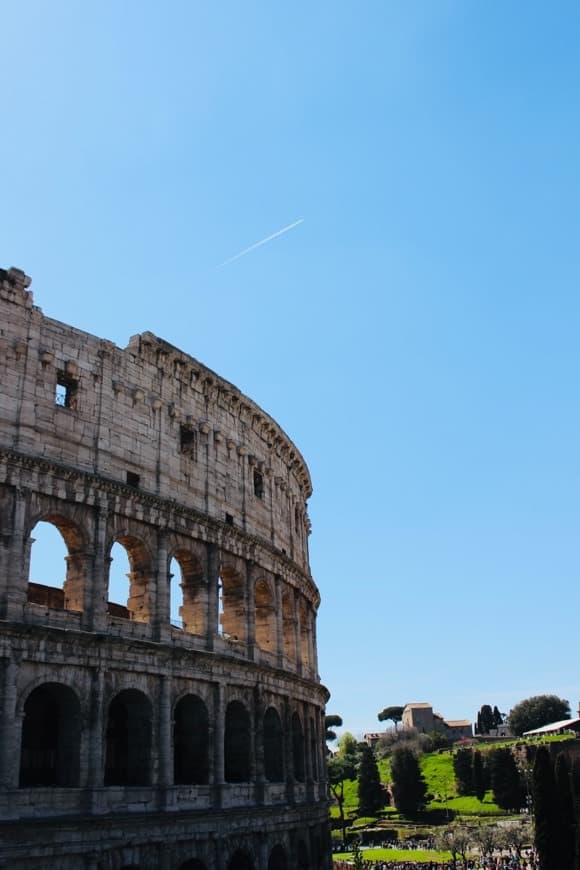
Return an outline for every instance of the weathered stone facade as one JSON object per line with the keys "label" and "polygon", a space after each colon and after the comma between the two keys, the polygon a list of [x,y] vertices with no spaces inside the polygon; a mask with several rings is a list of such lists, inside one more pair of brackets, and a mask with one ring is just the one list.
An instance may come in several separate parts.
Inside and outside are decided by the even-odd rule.
{"label": "weathered stone facade", "polygon": [[[28,278],[17,269],[0,270],[0,867],[118,870],[123,867],[233,870],[329,867],[327,791],[323,745],[326,693],[317,673],[315,619],[320,597],[309,571],[307,500],[311,493],[310,476],[301,455],[277,424],[234,386],[150,332],[132,337],[126,350],[47,317],[33,303]],[[34,526],[41,520],[57,527],[68,549],[66,579],[61,589],[28,582]],[[116,541],[126,549],[130,566],[127,606],[109,602],[110,550]],[[180,629],[170,624],[170,561],[180,564],[182,597]]]}

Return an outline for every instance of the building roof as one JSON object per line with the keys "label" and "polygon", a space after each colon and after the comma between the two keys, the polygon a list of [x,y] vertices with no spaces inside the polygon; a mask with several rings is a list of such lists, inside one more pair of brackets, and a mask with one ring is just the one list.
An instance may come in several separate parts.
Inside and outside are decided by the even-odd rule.
{"label": "building roof", "polygon": [[580,718],[573,719],[566,719],[551,723],[542,727],[524,732],[523,736],[532,736],[544,734],[554,733],[565,729],[580,730]]}
{"label": "building roof", "polygon": [[471,720],[445,720],[446,724],[450,727],[464,727],[466,726],[471,727]]}
{"label": "building roof", "polygon": [[414,709],[431,709],[432,705],[428,703],[424,702],[414,702],[412,703],[408,703],[404,706],[407,708]]}

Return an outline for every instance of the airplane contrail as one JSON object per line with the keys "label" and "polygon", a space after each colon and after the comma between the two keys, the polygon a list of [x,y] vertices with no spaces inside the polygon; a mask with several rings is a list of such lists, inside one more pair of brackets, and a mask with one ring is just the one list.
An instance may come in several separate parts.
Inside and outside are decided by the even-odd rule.
{"label": "airplane contrail", "polygon": [[218,265],[216,268],[220,268],[240,258],[270,241],[280,236],[295,227],[304,222],[304,218],[302,218],[281,229],[269,236],[259,241]]}

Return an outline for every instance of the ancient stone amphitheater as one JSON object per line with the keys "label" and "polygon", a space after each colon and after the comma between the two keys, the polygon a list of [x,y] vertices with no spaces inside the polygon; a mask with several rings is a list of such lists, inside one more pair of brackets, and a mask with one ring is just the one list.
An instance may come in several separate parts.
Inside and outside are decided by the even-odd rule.
{"label": "ancient stone amphitheater", "polygon": [[[125,349],[44,316],[27,289],[30,280],[17,269],[0,270],[0,867],[111,870],[130,867],[198,870],[273,870],[329,867],[326,783],[323,745],[325,692],[317,673],[315,617],[320,598],[309,571],[307,500],[311,493],[309,473],[301,455],[276,422],[237,389],[191,357],[148,332],[132,337]],[[53,524],[66,545],[63,583],[40,583],[28,573],[37,523]],[[111,601],[109,580],[112,546],[122,546],[129,565],[126,600]],[[172,625],[170,596],[178,570],[179,621]]]}

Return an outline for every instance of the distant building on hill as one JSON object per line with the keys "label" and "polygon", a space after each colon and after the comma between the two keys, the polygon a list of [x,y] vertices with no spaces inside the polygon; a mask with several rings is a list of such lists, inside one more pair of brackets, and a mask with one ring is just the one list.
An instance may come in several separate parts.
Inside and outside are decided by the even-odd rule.
{"label": "distant building on hill", "polygon": [[408,703],[404,708],[402,716],[402,725],[403,729],[413,728],[420,733],[438,732],[444,735],[452,742],[473,737],[470,720],[445,720],[441,714],[433,711],[432,706],[424,701],[418,703]]}

